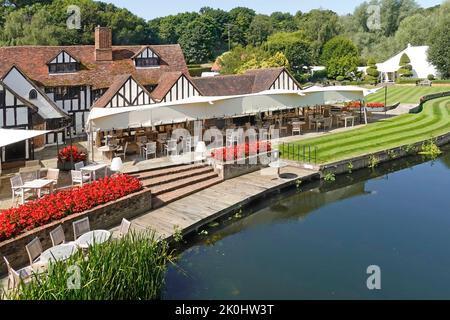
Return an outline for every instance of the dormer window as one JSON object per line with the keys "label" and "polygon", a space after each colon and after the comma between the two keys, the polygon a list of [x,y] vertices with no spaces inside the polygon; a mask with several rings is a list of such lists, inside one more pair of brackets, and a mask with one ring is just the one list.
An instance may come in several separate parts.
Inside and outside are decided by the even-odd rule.
{"label": "dormer window", "polygon": [[148,47],[146,47],[136,54],[133,58],[135,62],[135,66],[139,68],[145,68],[158,67],[160,64],[160,57]]}
{"label": "dormer window", "polygon": [[135,59],[136,65],[136,67],[150,67],[159,66],[159,59],[157,58],[137,58]]}
{"label": "dormer window", "polygon": [[29,95],[29,100],[36,100],[37,98],[37,91],[35,89],[31,89],[33,90],[30,90]]}
{"label": "dormer window", "polygon": [[71,73],[72,73],[76,72],[80,70],[80,63],[74,58],[66,52],[62,50],[59,54],[48,63],[49,71],[50,74]]}

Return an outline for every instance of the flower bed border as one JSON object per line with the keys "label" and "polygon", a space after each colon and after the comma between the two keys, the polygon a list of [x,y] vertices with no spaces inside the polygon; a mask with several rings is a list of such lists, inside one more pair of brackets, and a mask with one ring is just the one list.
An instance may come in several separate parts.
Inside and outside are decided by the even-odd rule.
{"label": "flower bed border", "polygon": [[[29,264],[25,246],[29,242],[36,237],[40,239],[44,250],[52,246],[49,234],[51,230],[62,224],[65,234],[67,240],[73,240],[73,233],[72,222],[89,216],[91,229],[110,229],[120,224],[122,218],[131,219],[146,212],[150,211],[152,207],[151,194],[151,189],[145,188],[141,190],[121,198],[95,207],[84,212],[76,213],[32,230],[21,234],[16,237],[0,242],[0,256],[6,256],[14,268],[18,268]],[[6,267],[2,259],[0,262],[0,276],[7,273]]]}

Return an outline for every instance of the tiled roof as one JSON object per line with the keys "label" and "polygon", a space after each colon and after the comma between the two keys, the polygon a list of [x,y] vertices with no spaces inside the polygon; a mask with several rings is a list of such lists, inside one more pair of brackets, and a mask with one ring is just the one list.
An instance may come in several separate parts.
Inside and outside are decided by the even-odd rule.
{"label": "tiled roof", "polygon": [[245,74],[239,75],[228,75],[211,77],[195,78],[192,79],[193,83],[197,86],[202,94],[206,96],[224,96],[248,94],[255,93],[270,89],[270,87],[285,68],[279,67],[281,68],[275,68],[251,70],[247,71]]}
{"label": "tiled roof", "polygon": [[162,100],[167,94],[168,92],[183,74],[182,72],[167,72],[163,74],[162,75],[159,80],[158,85],[152,92],[151,94],[152,98],[158,101]]}
{"label": "tiled roof", "polygon": [[124,75],[120,75],[116,77],[112,83],[109,88],[100,98],[96,100],[92,107],[105,107],[111,100],[122,87],[131,76],[130,74],[126,74]]}
{"label": "tiled roof", "polygon": [[[141,84],[146,85],[156,84],[163,73],[174,71],[179,71],[187,73],[188,71],[180,45],[149,45],[148,47],[161,57],[161,66],[154,68],[135,68],[132,58],[135,54],[142,50],[143,46],[113,46],[113,62],[97,62],[95,59],[95,45],[87,45],[85,46],[27,46],[5,47],[0,47],[0,75],[4,75],[14,64],[21,68],[27,76],[39,84],[47,87],[58,86],[64,86],[91,85],[93,89],[104,88],[108,88],[118,75],[128,74],[132,74]],[[67,74],[56,74],[49,75],[47,62],[58,54],[63,50],[81,62],[81,70],[75,73]]]}
{"label": "tiled roof", "polygon": [[58,107],[55,102],[50,99],[44,91],[40,88],[17,66],[13,65],[6,73],[3,78],[2,78],[4,82],[10,82],[10,85],[15,87],[19,85],[16,81],[12,82],[8,81],[7,75],[15,70],[36,90],[43,99],[44,100],[37,100],[33,103],[26,99],[26,96],[21,98],[21,101],[25,100],[26,101],[33,106],[37,106],[40,115],[45,119],[68,118],[69,116],[66,112]]}

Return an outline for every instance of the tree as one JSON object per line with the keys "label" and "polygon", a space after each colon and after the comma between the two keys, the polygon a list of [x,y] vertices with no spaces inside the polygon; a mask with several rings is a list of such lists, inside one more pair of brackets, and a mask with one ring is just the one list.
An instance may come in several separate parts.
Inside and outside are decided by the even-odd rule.
{"label": "tree", "polygon": [[230,51],[225,53],[218,57],[218,62],[221,68],[220,69],[221,74],[235,74],[239,68],[250,60],[256,57],[266,57],[267,53],[259,47],[255,47],[251,46],[243,47],[238,45]]}
{"label": "tree", "polygon": [[306,67],[313,65],[313,57],[311,47],[311,43],[302,31],[292,32],[294,33],[282,32],[276,33],[270,36],[265,46],[270,53],[273,54],[280,52],[284,53],[289,62],[292,71],[297,78],[302,74],[308,71]]}
{"label": "tree", "polygon": [[409,44],[416,46],[428,45],[429,36],[430,32],[433,28],[436,20],[432,18],[419,13],[405,18],[400,24],[398,29],[395,35],[395,38],[400,47],[404,48]]}
{"label": "tree", "polygon": [[296,22],[293,16],[289,13],[278,12],[274,12],[270,15],[270,19],[272,24],[275,31],[282,32],[293,32],[298,30],[298,27]]}
{"label": "tree", "polygon": [[338,56],[332,57],[329,61],[327,65],[327,72],[328,78],[335,79],[340,76],[346,79],[351,79],[357,71],[358,61],[358,57],[348,56]]}
{"label": "tree", "polygon": [[339,76],[350,78],[352,74],[356,73],[358,64],[360,59],[357,47],[347,38],[340,36],[338,36],[327,42],[324,47],[321,58],[327,69],[328,77],[335,79]]}
{"label": "tree", "polygon": [[325,43],[340,33],[341,27],[338,16],[335,12],[328,10],[315,9],[305,14],[297,14],[296,19],[298,23],[298,28],[308,36],[312,43],[311,46],[314,60],[318,62],[323,47]]}
{"label": "tree", "polygon": [[248,44],[247,39],[249,29],[253,19],[256,14],[254,10],[248,8],[242,7],[237,7],[229,11],[231,27],[230,25],[231,42],[234,44],[246,45]]}
{"label": "tree", "polygon": [[450,50],[447,48],[450,48],[450,16],[447,16],[447,18],[442,18],[438,25],[431,31],[430,40],[430,46],[428,52],[428,57],[430,62],[435,65],[438,70],[444,78],[450,77]]}
{"label": "tree", "polygon": [[188,63],[199,63],[209,61],[212,57],[213,50],[217,39],[216,29],[214,26],[214,20],[207,16],[201,16],[187,25],[186,30],[179,39],[179,42],[184,51],[185,57]]}
{"label": "tree", "polygon": [[410,59],[406,53],[405,53],[401,56],[400,61],[400,68],[398,71],[399,76],[402,77],[406,78],[411,77],[413,76],[412,69],[412,67],[410,63],[411,62]]}
{"label": "tree", "polygon": [[323,50],[321,57],[321,60],[323,64],[327,65],[332,58],[347,56],[357,57],[358,59],[359,55],[358,49],[351,40],[345,37],[341,36],[337,36],[332,39],[325,44]]}
{"label": "tree", "polygon": [[289,69],[289,62],[284,54],[280,52],[277,52],[273,55],[268,56],[265,52],[262,56],[256,56],[256,55],[249,60],[245,63],[240,66],[236,71],[237,73],[242,74],[246,72],[247,70],[260,69],[278,67],[284,67]]}
{"label": "tree", "polygon": [[256,15],[253,19],[249,27],[247,38],[247,42],[252,45],[260,45],[267,40],[268,36],[273,32],[273,28],[271,19],[266,15]]}

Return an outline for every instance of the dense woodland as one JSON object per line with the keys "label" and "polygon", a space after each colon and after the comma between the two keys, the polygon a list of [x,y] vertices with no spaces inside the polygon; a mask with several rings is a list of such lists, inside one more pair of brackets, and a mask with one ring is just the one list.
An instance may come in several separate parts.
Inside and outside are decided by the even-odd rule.
{"label": "dense woodland", "polygon": [[[422,8],[413,0],[374,0],[358,5],[352,14],[341,16],[332,11],[319,9],[308,12],[299,11],[295,14],[275,12],[270,15],[258,14],[253,9],[240,7],[227,11],[205,7],[198,12],[187,12],[146,21],[126,10],[110,4],[88,0],[3,0],[0,9],[0,45],[65,45],[93,43],[93,30],[96,25],[113,27],[113,44],[155,44],[178,43],[182,46],[188,63],[195,64],[214,61],[218,57],[224,73],[241,73],[248,69],[283,65],[289,68],[300,81],[307,78],[308,65],[326,65],[328,77],[334,79],[355,77],[356,66],[373,65],[405,48],[408,43],[415,45],[430,45],[429,57],[445,77],[450,77],[450,1],[446,1],[442,5],[426,9]],[[70,4],[81,7],[81,30],[67,30],[66,23],[68,16],[67,9]],[[369,5],[379,4],[381,23],[373,28],[373,16]]]}

